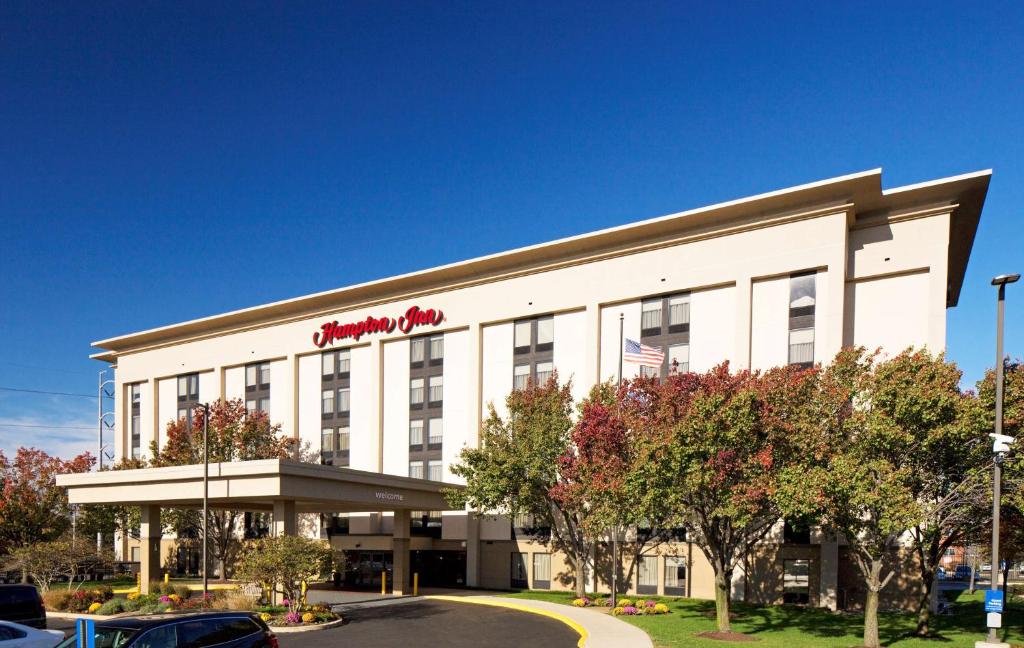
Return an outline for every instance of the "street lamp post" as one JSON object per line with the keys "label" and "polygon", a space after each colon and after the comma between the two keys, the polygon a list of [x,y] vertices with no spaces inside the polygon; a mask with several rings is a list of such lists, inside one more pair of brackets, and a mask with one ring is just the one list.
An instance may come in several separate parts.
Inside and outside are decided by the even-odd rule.
{"label": "street lamp post", "polygon": [[208,594],[208,483],[208,469],[209,465],[208,452],[209,408],[208,402],[198,406],[204,410],[203,433],[203,462],[204,466],[203,479],[202,553],[203,595],[203,605],[206,605]]}
{"label": "street lamp post", "polygon": [[[994,592],[998,590],[999,546],[1001,495],[1001,465],[1014,439],[1002,434],[1003,426],[1004,356],[1003,348],[1005,288],[1007,284],[1013,283],[1021,279],[1019,274],[999,275],[991,280],[992,285],[998,286],[996,347],[997,353],[995,379],[995,418],[993,440],[994,468],[993,475],[993,515],[990,590]],[[977,642],[976,648],[992,648],[1009,645],[998,641],[998,630],[1001,626],[1001,612],[988,612],[988,634],[985,642]]]}

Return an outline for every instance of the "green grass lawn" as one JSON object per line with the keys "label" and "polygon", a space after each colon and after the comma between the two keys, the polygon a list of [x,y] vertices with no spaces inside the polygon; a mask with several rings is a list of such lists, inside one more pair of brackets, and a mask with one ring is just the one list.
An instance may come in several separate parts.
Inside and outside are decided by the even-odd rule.
{"label": "green grass lawn", "polygon": [[[863,617],[855,614],[837,614],[822,610],[786,606],[760,607],[735,604],[733,629],[758,638],[756,643],[727,643],[695,637],[696,633],[715,630],[714,601],[649,597],[639,597],[664,602],[671,608],[671,614],[661,616],[618,617],[643,629],[659,648],[706,647],[729,645],[748,645],[760,648],[848,648],[861,645]],[[955,601],[955,614],[938,617],[933,626],[937,635],[931,639],[920,639],[909,636],[915,625],[914,616],[902,614],[883,614],[880,618],[880,635],[883,645],[895,648],[973,648],[974,642],[985,638],[984,615],[982,610],[983,592],[974,595],[962,594]],[[1018,598],[1014,606],[1004,616],[1003,641],[1024,648],[1024,600]],[[574,597],[571,593],[526,591],[506,594],[510,597],[536,599],[569,604]]]}

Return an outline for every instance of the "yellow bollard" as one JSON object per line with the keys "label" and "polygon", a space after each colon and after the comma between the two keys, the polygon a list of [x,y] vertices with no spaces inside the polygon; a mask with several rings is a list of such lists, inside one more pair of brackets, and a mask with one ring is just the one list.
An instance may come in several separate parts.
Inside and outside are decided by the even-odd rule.
{"label": "yellow bollard", "polygon": [[418,596],[418,572],[413,574],[413,596]]}
{"label": "yellow bollard", "polygon": [[141,572],[137,574],[137,594],[141,595]]}
{"label": "yellow bollard", "polygon": [[169,572],[165,572],[164,577],[164,585],[169,584]]}
{"label": "yellow bollard", "polygon": [[386,595],[386,570],[382,572],[382,582],[381,593],[382,595]]}

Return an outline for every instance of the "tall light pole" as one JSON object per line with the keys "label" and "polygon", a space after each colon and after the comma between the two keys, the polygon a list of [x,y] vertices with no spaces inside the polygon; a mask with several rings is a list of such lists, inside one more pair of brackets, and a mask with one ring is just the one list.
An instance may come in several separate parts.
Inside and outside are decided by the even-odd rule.
{"label": "tall light pole", "polygon": [[204,413],[203,430],[203,462],[204,466],[203,481],[202,552],[203,598],[203,605],[206,605],[208,594],[208,492],[208,469],[209,465],[208,450],[209,408],[209,404],[205,403],[197,406],[202,408]]}
{"label": "tall light pole", "polygon": [[[1001,465],[1013,439],[1002,434],[1003,428],[1004,355],[1003,348],[1005,288],[1007,284],[1013,283],[1021,279],[1019,274],[999,275],[991,280],[992,285],[998,286],[996,347],[997,353],[995,379],[995,419],[993,439],[994,468],[993,477],[993,515],[990,590],[998,591],[999,548],[1001,483]],[[988,612],[988,633],[986,641],[983,645],[992,646],[1006,646],[999,643],[997,635],[1001,622],[1001,613]]]}

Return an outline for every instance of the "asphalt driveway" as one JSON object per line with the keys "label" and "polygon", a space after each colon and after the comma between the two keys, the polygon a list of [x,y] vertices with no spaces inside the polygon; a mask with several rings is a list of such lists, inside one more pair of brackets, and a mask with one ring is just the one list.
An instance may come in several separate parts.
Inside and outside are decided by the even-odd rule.
{"label": "asphalt driveway", "polygon": [[362,648],[407,648],[418,645],[452,648],[495,648],[528,645],[550,648],[575,648],[580,635],[562,623],[539,615],[503,608],[443,601],[421,600],[393,605],[349,610],[344,616],[346,622],[342,627],[306,633],[278,635],[281,648],[358,646]]}

